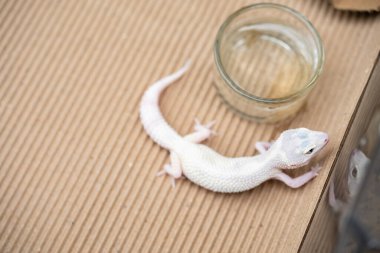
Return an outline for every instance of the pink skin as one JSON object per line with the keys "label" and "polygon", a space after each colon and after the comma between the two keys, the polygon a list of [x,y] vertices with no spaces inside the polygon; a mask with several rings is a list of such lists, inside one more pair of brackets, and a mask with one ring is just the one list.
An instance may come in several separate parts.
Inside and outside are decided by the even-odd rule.
{"label": "pink skin", "polygon": [[255,147],[257,151],[261,154],[266,153],[264,152],[268,151],[272,144],[271,142],[256,142]]}
{"label": "pink skin", "polygon": [[334,185],[334,181],[332,180],[330,184],[329,191],[329,195],[328,200],[330,205],[334,211],[334,212],[339,213],[344,209],[345,204],[340,200],[336,198],[335,194]]}
{"label": "pink skin", "polygon": [[298,188],[302,186],[318,175],[319,170],[320,172],[321,166],[317,165],[313,167],[312,168],[312,169],[299,177],[293,178],[286,174],[282,172],[274,176],[276,177],[272,178],[281,181],[287,185],[292,188]]}

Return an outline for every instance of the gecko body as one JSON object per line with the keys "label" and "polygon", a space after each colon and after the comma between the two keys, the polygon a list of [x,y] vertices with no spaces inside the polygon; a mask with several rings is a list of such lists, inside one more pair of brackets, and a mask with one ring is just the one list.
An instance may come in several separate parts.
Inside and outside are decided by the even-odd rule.
{"label": "gecko body", "polygon": [[278,179],[293,188],[302,186],[317,175],[320,167],[315,167],[297,178],[293,178],[282,172],[282,169],[293,169],[306,165],[328,143],[328,135],[322,132],[314,131],[304,128],[285,130],[275,142],[260,142],[255,145],[261,154],[252,156],[232,158],[223,156],[207,146],[199,143],[211,137],[214,133],[211,129],[213,122],[202,126],[197,120],[195,127],[195,132],[182,137],[167,123],[161,113],[159,106],[159,99],[161,92],[185,73],[189,66],[189,63],[176,72],[154,83],[143,95],[140,107],[140,118],[143,126],[148,135],[158,144],[169,151],[171,163],[166,165],[158,175],[168,174],[171,178],[174,187],[175,181],[184,175],[189,180],[207,189],[217,192],[224,192],[229,193],[247,191],[270,179]]}

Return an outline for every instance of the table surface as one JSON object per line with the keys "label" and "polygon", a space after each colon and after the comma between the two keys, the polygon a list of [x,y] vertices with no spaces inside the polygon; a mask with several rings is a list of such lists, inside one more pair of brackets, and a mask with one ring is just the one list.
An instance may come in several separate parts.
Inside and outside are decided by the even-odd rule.
{"label": "table surface", "polygon": [[[270,252],[295,252],[299,249],[324,189],[348,126],[369,76],[380,47],[380,21],[378,15],[335,11],[327,1],[279,1],[305,14],[313,23],[320,33],[326,49],[326,60],[324,70],[304,109],[290,122],[274,125],[259,124],[242,119],[228,109],[218,96],[213,85],[213,65],[212,48],[217,29],[228,15],[239,8],[256,1],[148,0],[140,1],[105,0],[68,0],[64,1],[19,0],[0,2],[0,241],[0,252]],[[144,132],[138,118],[139,101],[144,91],[152,82],[176,70],[187,59],[193,59],[192,68],[180,82],[166,91],[162,98],[161,108],[169,123],[183,135],[192,130],[194,116],[205,122],[215,119],[218,136],[205,143],[226,156],[253,155],[255,141],[273,139],[284,129],[302,126],[328,132],[331,137],[327,150],[319,159],[323,169],[318,177],[301,189],[293,190],[278,182],[269,181],[251,191],[238,194],[218,194],[203,189],[185,180],[180,181],[175,189],[171,188],[168,178],[155,178],[156,174],[168,160],[168,153],[153,143]]]}

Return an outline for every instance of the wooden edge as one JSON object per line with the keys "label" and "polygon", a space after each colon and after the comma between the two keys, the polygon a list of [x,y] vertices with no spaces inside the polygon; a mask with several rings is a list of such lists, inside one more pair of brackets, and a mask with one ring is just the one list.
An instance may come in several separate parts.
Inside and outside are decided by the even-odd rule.
{"label": "wooden edge", "polygon": [[298,252],[302,253],[313,252],[331,252],[334,248],[337,237],[337,217],[332,211],[327,202],[328,187],[333,179],[334,181],[337,196],[344,197],[347,186],[347,175],[346,170],[351,152],[357,145],[360,139],[366,131],[368,125],[374,110],[380,103],[378,96],[380,93],[380,52],[379,52],[361,96],[349,123],[334,160],[332,166],[318,202],[300,245]]}
{"label": "wooden edge", "polygon": [[332,5],[337,9],[343,10],[360,11],[380,11],[380,0],[331,0]]}

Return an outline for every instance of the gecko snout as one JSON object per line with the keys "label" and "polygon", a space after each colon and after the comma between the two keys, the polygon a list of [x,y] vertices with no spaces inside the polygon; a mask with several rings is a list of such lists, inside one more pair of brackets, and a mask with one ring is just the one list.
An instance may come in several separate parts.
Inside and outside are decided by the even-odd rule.
{"label": "gecko snout", "polygon": [[329,138],[327,134],[325,133],[323,133],[323,138],[322,136],[323,140],[324,145],[325,145],[329,142]]}

